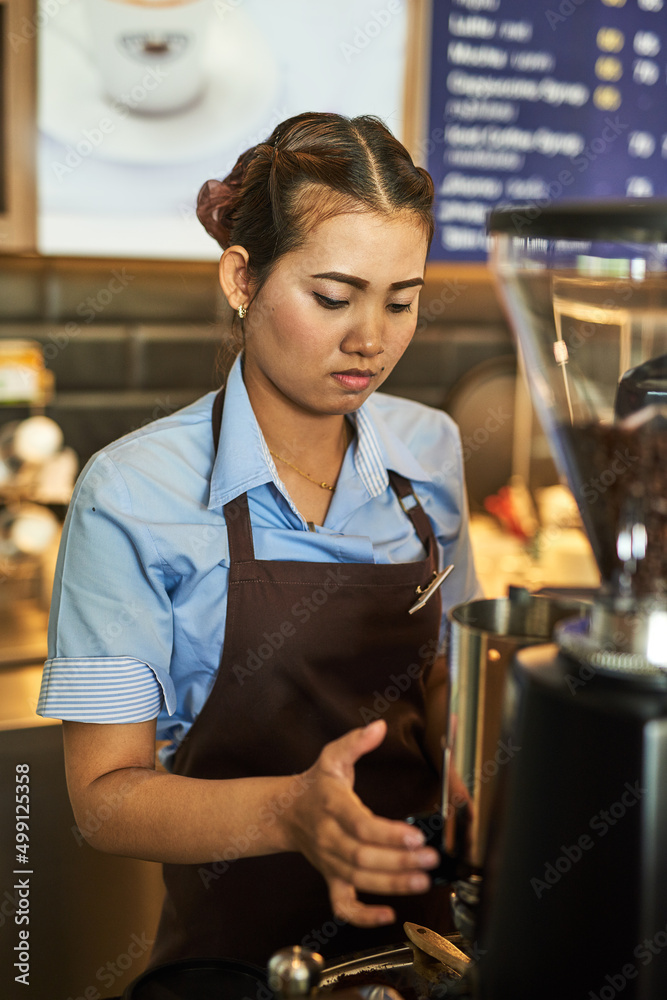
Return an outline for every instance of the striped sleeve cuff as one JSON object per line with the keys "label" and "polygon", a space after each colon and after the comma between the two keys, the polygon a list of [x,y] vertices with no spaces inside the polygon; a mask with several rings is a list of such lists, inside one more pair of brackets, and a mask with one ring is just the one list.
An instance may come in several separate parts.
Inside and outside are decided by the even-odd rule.
{"label": "striped sleeve cuff", "polygon": [[99,723],[129,723],[146,721],[157,717],[164,702],[170,715],[174,712],[176,705],[174,685],[168,673],[152,667],[145,662],[128,657],[94,657],[90,658],[57,657],[48,659],[45,663],[37,709],[39,715],[63,720]]}

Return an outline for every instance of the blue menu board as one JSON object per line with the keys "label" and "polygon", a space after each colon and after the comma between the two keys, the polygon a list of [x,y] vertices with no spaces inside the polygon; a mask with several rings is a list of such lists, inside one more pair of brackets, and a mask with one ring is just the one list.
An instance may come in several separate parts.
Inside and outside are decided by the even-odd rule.
{"label": "blue menu board", "polygon": [[485,216],[489,208],[500,203],[523,202],[539,207],[552,201],[594,198],[667,196],[667,0],[433,0],[428,130],[421,151],[436,184],[436,229],[431,260],[461,261],[486,260]]}

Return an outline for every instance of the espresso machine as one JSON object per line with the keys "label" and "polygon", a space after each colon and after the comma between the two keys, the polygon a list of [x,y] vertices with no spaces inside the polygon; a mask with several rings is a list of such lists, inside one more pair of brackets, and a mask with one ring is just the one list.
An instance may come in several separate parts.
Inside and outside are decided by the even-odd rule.
{"label": "espresso machine", "polygon": [[[488,820],[484,859],[479,864],[480,902],[474,930],[477,960],[473,972],[473,993],[482,1000],[612,1000],[657,1000],[667,995],[667,202],[639,201],[499,208],[490,214],[491,264],[523,357],[533,400],[560,472],[575,496],[603,581],[587,612],[558,622],[552,643],[517,650],[504,687],[501,739],[509,750],[496,770],[494,802]],[[474,817],[473,803],[463,801],[448,815]]]}

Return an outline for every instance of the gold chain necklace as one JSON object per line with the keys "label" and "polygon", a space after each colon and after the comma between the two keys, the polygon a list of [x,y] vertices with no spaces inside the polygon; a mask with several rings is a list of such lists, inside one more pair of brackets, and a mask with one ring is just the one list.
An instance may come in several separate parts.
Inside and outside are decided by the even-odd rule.
{"label": "gold chain necklace", "polygon": [[335,486],[330,485],[325,482],[320,482],[315,479],[292,464],[292,463],[270,450],[270,454],[276,459],[285,464],[291,468],[304,478],[308,480],[322,488],[332,492],[335,491]]}
{"label": "gold chain necklace", "polygon": [[[334,493],[336,487],[323,481],[318,481],[306,473],[301,470],[288,460],[269,449],[270,453],[273,457],[291,468],[304,478],[324,489]],[[347,421],[343,421],[343,431],[344,451],[346,450],[348,442]]]}

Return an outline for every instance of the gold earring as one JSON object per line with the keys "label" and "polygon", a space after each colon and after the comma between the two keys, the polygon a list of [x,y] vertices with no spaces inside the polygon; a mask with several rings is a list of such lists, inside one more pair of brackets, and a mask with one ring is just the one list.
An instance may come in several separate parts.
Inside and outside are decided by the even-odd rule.
{"label": "gold earring", "polygon": [[245,304],[240,304],[237,311],[238,313],[239,319],[243,320],[245,318],[247,311]]}

